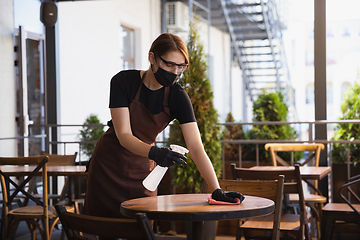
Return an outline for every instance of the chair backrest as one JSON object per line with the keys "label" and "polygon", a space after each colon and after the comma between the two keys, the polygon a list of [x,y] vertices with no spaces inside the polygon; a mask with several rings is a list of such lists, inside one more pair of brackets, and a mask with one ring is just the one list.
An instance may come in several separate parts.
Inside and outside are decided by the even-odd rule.
{"label": "chair backrest", "polygon": [[272,240],[277,240],[280,238],[280,234],[279,230],[280,226],[281,214],[283,195],[284,180],[284,176],[281,175],[277,177],[277,180],[262,180],[258,181],[244,180],[219,180],[220,187],[226,191],[234,191],[239,192],[245,195],[249,195],[254,196],[268,198],[275,202],[274,221],[272,235]]}
{"label": "chair backrest", "polygon": [[[44,219],[48,219],[48,192],[47,169],[47,165],[48,157],[43,155],[39,156],[23,157],[0,157],[0,178],[2,190],[3,204],[3,213],[5,229],[7,229],[8,219],[9,207],[16,196],[20,192],[25,195],[31,199],[37,204],[43,206],[43,211]],[[2,165],[22,166],[26,165],[30,165],[29,168],[35,169],[25,177],[21,183],[17,183],[12,180],[9,176],[15,176],[17,168],[12,168],[15,171],[3,172],[1,167]],[[39,200],[40,199],[34,197],[25,190],[26,185],[37,175],[41,175],[43,183],[43,201]],[[44,220],[44,228],[47,229],[49,228],[49,222]],[[10,185],[16,188],[10,190]]]}
{"label": "chair backrest", "polygon": [[341,198],[348,204],[350,208],[354,210],[354,211],[359,217],[359,223],[360,221],[360,212],[355,208],[351,202],[351,200],[344,196],[344,190],[347,190],[348,193],[352,195],[352,197],[356,199],[359,204],[360,202],[360,198],[356,193],[356,192],[351,189],[351,186],[355,185],[360,183],[360,174],[349,179],[349,180],[347,183],[340,187],[339,192]]}
{"label": "chair backrest", "polygon": [[145,214],[141,213],[136,215],[136,219],[123,219],[111,218],[97,217],[86,215],[67,212],[63,205],[55,205],[56,210],[68,239],[71,240],[84,239],[83,235],[89,236],[88,235],[105,237],[112,238],[138,239],[141,240],[154,240],[155,238],[154,234],[147,218]]}
{"label": "chair backrest", "polygon": [[[276,170],[276,168],[271,168],[271,170],[266,170],[242,168],[236,168],[235,164],[231,164],[233,179],[236,180],[240,179],[245,180],[270,180],[277,179],[279,175],[283,175],[285,183],[284,184],[284,194],[292,194],[290,193],[298,194],[299,198],[300,218],[300,230],[301,234],[310,234],[306,230],[305,232],[307,221],[307,215],[306,213],[304,195],[302,185],[302,179],[300,173],[300,167],[296,163],[294,167],[290,167],[287,169]],[[310,239],[310,236],[308,235],[306,239]]]}
{"label": "chair backrest", "polygon": [[[70,166],[74,165],[77,156],[77,152],[73,153],[75,154],[69,155],[64,155],[52,154],[42,153],[42,155],[44,155],[48,157],[47,167],[48,166]],[[38,192],[36,188],[42,187],[42,185],[38,178],[33,178],[29,185],[29,192]],[[61,192],[60,196],[54,195],[53,194],[51,198],[58,198],[58,200],[63,200],[66,191],[68,186],[67,184],[67,180],[65,180],[64,186]],[[24,202],[25,205],[27,205],[28,198]]]}
{"label": "chair backrest", "polygon": [[48,156],[49,160],[48,162],[48,166],[70,166],[74,165],[76,157],[77,157],[77,152],[73,153],[75,154],[69,155],[64,155],[52,154],[48,154],[44,153],[43,155],[44,155]]}
{"label": "chair backrest", "polygon": [[272,160],[273,166],[277,166],[278,161],[281,165],[287,166],[290,165],[275,153],[278,152],[304,152],[308,151],[309,153],[309,157],[300,165],[302,166],[306,164],[312,160],[314,157],[314,162],[313,166],[319,166],[319,162],[321,150],[325,149],[324,148],[324,144],[320,143],[309,144],[295,143],[267,143],[269,144],[265,144],[265,149],[269,151]]}

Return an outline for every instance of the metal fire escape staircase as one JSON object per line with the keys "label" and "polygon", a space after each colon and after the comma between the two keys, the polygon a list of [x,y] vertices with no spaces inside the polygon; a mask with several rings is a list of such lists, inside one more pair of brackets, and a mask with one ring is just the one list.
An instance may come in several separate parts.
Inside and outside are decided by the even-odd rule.
{"label": "metal fire escape staircase", "polygon": [[[231,37],[234,59],[240,67],[242,71],[242,76],[248,97],[252,101],[256,101],[258,95],[263,93],[263,89],[269,92],[281,91],[284,95],[284,99],[289,108],[288,121],[297,120],[295,108],[294,91],[291,85],[282,39],[281,26],[276,7],[275,0],[188,0],[206,7],[210,5],[211,21],[211,25],[221,30],[229,32]],[[206,14],[197,7],[196,13],[206,19]]]}
{"label": "metal fire escape staircase", "polygon": [[233,51],[237,62],[241,69],[247,92],[251,101],[255,101],[258,95],[263,93],[263,89],[269,92],[281,91],[289,108],[289,118],[295,119],[294,99],[283,44],[279,18],[277,14],[276,6],[274,0],[255,0],[249,1],[221,0],[221,5],[231,38]]}

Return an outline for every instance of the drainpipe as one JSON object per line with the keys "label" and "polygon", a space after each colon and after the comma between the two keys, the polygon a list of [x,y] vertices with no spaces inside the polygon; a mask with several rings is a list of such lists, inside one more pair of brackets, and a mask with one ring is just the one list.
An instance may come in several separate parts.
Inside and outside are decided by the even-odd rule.
{"label": "drainpipe", "polygon": [[167,32],[166,23],[166,0],[161,0],[161,32],[163,33]]}
{"label": "drainpipe", "polygon": [[[314,67],[314,75],[315,97],[315,121],[327,119],[326,103],[326,0],[314,0]],[[315,124],[315,140],[327,140],[327,124]],[[328,197],[328,179],[327,177],[319,181],[319,187],[320,191],[324,194],[324,196]],[[327,166],[327,148],[325,145],[325,148],[322,152],[320,159],[319,166]]]}

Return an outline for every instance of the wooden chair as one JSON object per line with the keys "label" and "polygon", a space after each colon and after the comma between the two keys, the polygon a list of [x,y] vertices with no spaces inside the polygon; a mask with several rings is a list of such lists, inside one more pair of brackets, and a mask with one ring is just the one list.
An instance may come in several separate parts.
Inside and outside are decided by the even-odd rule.
{"label": "wooden chair", "polygon": [[[48,206],[48,192],[47,169],[48,156],[34,156],[32,157],[0,157],[0,177],[2,190],[3,204],[2,212],[3,210],[2,224],[4,231],[4,239],[9,239],[15,232],[19,223],[24,220],[28,225],[31,233],[32,239],[36,239],[35,232],[38,229],[43,239],[49,240],[53,229],[58,219],[56,212],[53,206]],[[8,175],[1,171],[1,165],[7,165],[20,166],[29,165],[35,167],[34,171],[30,174],[22,181],[19,184],[12,180]],[[24,188],[34,176],[41,174],[42,178],[43,191],[42,196],[42,201],[28,193]],[[17,196],[19,192],[25,195],[38,205],[21,207],[14,209],[10,209],[12,200]],[[14,186],[16,189],[10,189],[10,185]],[[43,227],[39,224],[40,219],[42,222]]]}
{"label": "wooden chair", "polygon": [[[154,240],[155,238],[154,234],[145,213],[140,213],[136,215],[136,219],[123,219],[111,218],[97,217],[86,215],[67,212],[65,207],[62,205],[56,205],[55,207],[68,239],[69,240],[75,240],[96,239],[96,236],[99,236],[111,238],[119,238],[145,240]],[[92,238],[88,235],[95,236]]]}
{"label": "wooden chair", "polygon": [[[241,179],[242,180],[270,180],[277,179],[279,175],[283,175],[285,180],[284,187],[284,194],[296,193],[299,196],[300,214],[291,214],[286,211],[281,215],[280,228],[280,234],[286,237],[291,237],[291,234],[298,237],[294,237],[300,240],[304,239],[310,240],[310,237],[308,225],[308,218],[305,209],[305,204],[301,180],[300,170],[297,164],[294,168],[290,168],[286,170],[257,170],[245,168],[237,168],[234,163],[231,165],[233,178],[235,180]],[[243,231],[246,239],[253,238],[258,238],[258,236],[250,236],[255,234],[259,231],[270,231],[273,227],[273,216],[266,216],[247,220],[241,225],[239,230]]]}
{"label": "wooden chair", "polygon": [[[280,234],[279,230],[280,226],[280,220],[282,204],[283,196],[284,176],[278,176],[277,180],[269,180],[265,181],[265,180],[256,181],[240,180],[219,180],[220,187],[226,191],[234,191],[239,192],[245,195],[255,196],[269,198],[275,202],[275,210],[273,215],[272,213],[273,222],[271,238],[273,240],[279,240]],[[237,239],[241,239],[241,235],[240,231],[237,231]],[[240,220],[238,223],[240,224]]]}
{"label": "wooden chair", "polygon": [[[77,152],[73,153],[75,154],[69,155],[47,154],[45,153],[41,154],[48,156],[48,161],[47,166],[70,166],[74,165],[76,157],[77,157]],[[39,184],[39,177],[35,177],[30,181],[28,191],[32,193],[33,196],[40,199],[42,198],[42,194],[38,194],[38,187],[42,188],[41,184]],[[63,187],[60,194],[53,193],[53,194],[48,193],[48,199],[56,200],[57,201],[55,202],[64,200],[66,197],[67,188],[69,187],[67,183],[68,183],[68,178],[65,178],[64,186]],[[25,198],[24,203],[22,203],[26,206],[28,202],[29,198]]]}
{"label": "wooden chair", "polygon": [[319,161],[321,150],[325,149],[324,148],[324,144],[320,143],[309,144],[297,143],[268,143],[266,144],[265,145],[265,149],[270,151],[271,158],[273,163],[273,166],[277,166],[277,162],[284,166],[288,166],[290,165],[275,153],[278,152],[309,152],[309,156],[300,166],[306,165],[308,163],[313,159],[315,159],[315,163],[314,166],[318,166],[319,165]]}
{"label": "wooden chair", "polygon": [[[357,230],[356,234],[360,234],[360,198],[350,187],[354,185],[360,183],[360,174],[349,179],[349,181],[340,188],[339,191],[340,196],[344,201],[346,203],[329,203],[324,206],[323,210],[322,229],[321,227],[322,236],[321,240],[328,240],[332,239],[333,230],[335,225],[353,224],[358,225],[354,228]],[[359,203],[357,204],[351,203],[349,199],[343,195],[345,190]],[[348,230],[347,233],[351,233]],[[341,226],[342,228],[345,226]]]}
{"label": "wooden chair", "polygon": [[[278,152],[309,152],[309,157],[302,163],[298,165],[305,166],[306,164],[310,164],[317,167],[319,166],[320,153],[324,148],[324,144],[320,143],[309,144],[297,143],[269,143],[265,145],[265,149],[269,151],[272,159],[273,166],[277,166],[277,162],[284,166],[288,166],[290,165],[275,153]],[[311,214],[316,224],[316,230],[318,238],[320,238],[320,225],[321,221],[322,209],[323,205],[327,202],[327,198],[322,195],[318,188],[318,181],[316,180],[310,181],[302,180],[306,182],[311,191],[310,193],[305,193],[304,197],[306,205],[311,209]],[[299,203],[298,194],[289,194],[289,203],[297,204]]]}

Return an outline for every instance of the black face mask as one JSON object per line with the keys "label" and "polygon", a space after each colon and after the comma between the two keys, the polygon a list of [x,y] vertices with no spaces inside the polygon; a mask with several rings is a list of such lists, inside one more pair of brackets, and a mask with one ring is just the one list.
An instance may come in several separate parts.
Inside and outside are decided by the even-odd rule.
{"label": "black face mask", "polygon": [[[165,87],[171,86],[173,84],[178,80],[181,74],[175,74],[171,72],[167,71],[163,69],[159,66],[157,71],[154,74],[155,78],[159,84],[160,84]],[[152,70],[153,70],[152,64],[151,66]]]}

